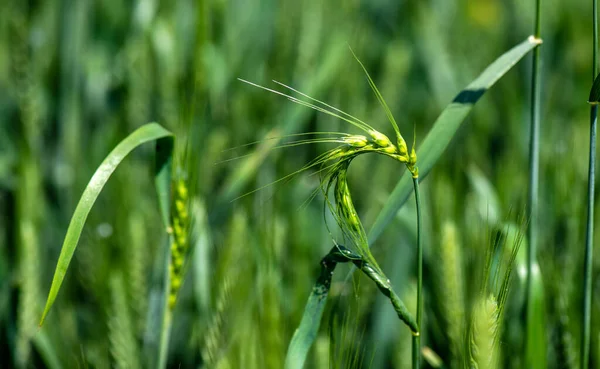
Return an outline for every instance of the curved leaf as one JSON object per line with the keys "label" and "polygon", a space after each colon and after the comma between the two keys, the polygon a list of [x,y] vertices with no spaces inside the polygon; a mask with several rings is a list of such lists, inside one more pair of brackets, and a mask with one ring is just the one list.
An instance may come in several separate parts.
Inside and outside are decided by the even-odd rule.
{"label": "curved leaf", "polygon": [[104,186],[117,167],[130,152],[137,147],[147,142],[157,140],[156,153],[156,172],[155,179],[159,200],[160,211],[164,223],[168,226],[169,222],[169,206],[172,153],[174,144],[174,135],[157,123],[150,123],[139,128],[118,144],[116,148],[109,154],[95,172],[83,193],[72,217],[66,234],[57,264],[52,283],[40,323],[41,326],[54,302],[58,293],[80,237],[84,225],[90,211]]}
{"label": "curved leaf", "polygon": [[[460,126],[475,104],[488,89],[493,85],[517,63],[526,54],[542,42],[538,39],[531,37],[513,48],[501,56],[489,66],[470,84],[457,95],[453,100],[442,112],[435,122],[432,128],[424,140],[418,153],[419,180],[422,181],[430,171],[448,146]],[[369,242],[374,243],[381,233],[410,195],[412,188],[412,175],[405,171],[377,218],[369,233]]]}

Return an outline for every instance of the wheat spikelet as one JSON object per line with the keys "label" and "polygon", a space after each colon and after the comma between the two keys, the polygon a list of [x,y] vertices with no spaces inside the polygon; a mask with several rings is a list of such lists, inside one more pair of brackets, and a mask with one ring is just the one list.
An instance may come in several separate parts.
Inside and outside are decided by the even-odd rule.
{"label": "wheat spikelet", "polygon": [[190,221],[189,212],[189,203],[187,183],[182,178],[175,181],[174,199],[173,203],[172,216],[173,225],[172,230],[173,240],[171,246],[171,262],[169,266],[170,279],[169,304],[169,309],[173,309],[177,299],[177,295],[182,284],[184,275],[184,267],[189,247],[189,237],[188,239]]}

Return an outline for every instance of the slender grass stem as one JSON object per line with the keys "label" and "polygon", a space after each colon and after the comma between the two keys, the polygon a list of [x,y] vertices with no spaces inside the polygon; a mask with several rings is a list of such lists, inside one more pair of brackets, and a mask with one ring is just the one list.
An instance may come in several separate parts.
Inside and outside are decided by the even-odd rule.
{"label": "slender grass stem", "polygon": [[[528,217],[530,221],[528,229],[527,272],[526,289],[525,316],[527,317],[528,313],[531,308],[531,293],[532,271],[536,256],[538,232],[538,199],[539,177],[539,158],[540,94],[540,48],[538,45],[533,51],[531,89],[530,133],[529,152],[528,211]],[[534,32],[534,36],[539,39],[540,38],[541,18],[541,0],[536,0],[536,11]],[[526,336],[526,340],[532,339],[527,331]]]}
{"label": "slender grass stem", "polygon": [[162,317],[159,346],[159,354],[156,369],[165,369],[167,366],[168,349],[172,322],[172,310],[169,303],[170,287],[170,274],[168,268],[171,262],[171,253],[170,246],[173,242],[173,236],[169,234],[168,243],[166,246],[165,254],[166,260],[165,262],[167,267],[164,271],[165,274],[164,279],[163,304]]}
{"label": "slender grass stem", "polygon": [[416,318],[419,331],[419,335],[413,335],[412,344],[412,363],[413,369],[418,369],[420,366],[420,355],[421,347],[420,339],[423,331],[422,322],[422,311],[423,307],[422,288],[423,266],[423,252],[421,236],[422,221],[422,217],[420,203],[419,180],[418,177],[413,177],[413,181],[417,213],[417,305]]}
{"label": "slender grass stem", "polygon": [[[598,105],[592,105],[590,112],[590,139],[589,158],[588,181],[588,201],[585,250],[584,269],[584,283],[582,315],[583,316],[580,358],[581,368],[588,368],[589,362],[590,333],[591,323],[592,272],[593,251],[594,203],[596,147],[596,129]],[[598,50],[598,30],[597,7],[597,0],[592,0],[593,8],[593,50],[592,73],[592,82],[596,77],[598,70],[597,56]]]}

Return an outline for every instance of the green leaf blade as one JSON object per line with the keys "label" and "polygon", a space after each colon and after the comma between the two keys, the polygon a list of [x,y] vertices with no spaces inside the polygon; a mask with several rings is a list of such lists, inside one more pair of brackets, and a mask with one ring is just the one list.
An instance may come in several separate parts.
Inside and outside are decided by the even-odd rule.
{"label": "green leaf blade", "polygon": [[[530,51],[540,44],[541,40],[529,36],[529,38],[502,55],[484,70],[479,76],[457,95],[453,100],[442,112],[427,135],[418,153],[419,181],[423,180],[443,154],[462,123],[480,97],[514,66],[520,60]],[[377,217],[369,233],[369,244],[375,242],[384,229],[411,194],[412,188],[412,175],[406,171],[402,176]]]}
{"label": "green leaf blade", "polygon": [[322,263],[323,269],[321,274],[314,286],[306,304],[300,324],[296,330],[288,347],[285,363],[285,369],[302,369],[311,347],[317,336],[331,284],[332,275],[336,265],[335,263]]}
{"label": "green leaf blade", "polygon": [[[165,178],[170,177],[170,165],[174,138],[172,133],[156,123],[150,123],[139,128],[118,144],[105,159],[95,172],[85,189],[74,212],[65,237],[55,271],[50,290],[39,325],[42,326],[46,317],[56,298],[77,245],[85,222],[95,202],[107,181],[122,161],[132,150],[145,143],[157,140],[158,145],[165,150],[157,150],[157,190],[159,194],[159,202],[163,219],[168,225],[168,194],[165,200],[164,190]],[[170,147],[171,153],[167,152]]]}

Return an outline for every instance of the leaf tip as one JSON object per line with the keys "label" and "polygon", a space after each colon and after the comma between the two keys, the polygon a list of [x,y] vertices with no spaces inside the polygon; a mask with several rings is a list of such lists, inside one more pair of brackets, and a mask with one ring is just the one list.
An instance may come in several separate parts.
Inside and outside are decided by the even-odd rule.
{"label": "leaf tip", "polygon": [[533,44],[538,45],[542,44],[543,42],[543,40],[542,39],[537,37],[533,35],[531,35],[528,37],[528,41]]}

